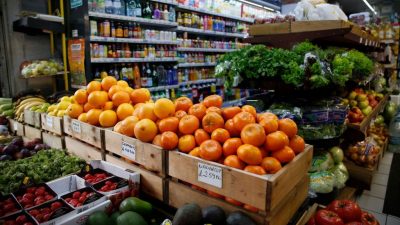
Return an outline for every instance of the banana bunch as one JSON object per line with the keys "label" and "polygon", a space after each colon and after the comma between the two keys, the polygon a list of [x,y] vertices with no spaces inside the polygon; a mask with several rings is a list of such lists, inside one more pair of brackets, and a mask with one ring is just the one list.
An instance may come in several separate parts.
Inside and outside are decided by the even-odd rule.
{"label": "banana bunch", "polygon": [[14,104],[15,112],[14,116],[16,120],[22,122],[24,118],[24,111],[25,109],[29,109],[34,106],[42,105],[46,102],[44,98],[40,96],[35,96],[29,95],[18,99]]}
{"label": "banana bunch", "polygon": [[12,116],[14,112],[14,107],[13,109],[12,99],[10,98],[0,98],[0,116],[12,117]]}

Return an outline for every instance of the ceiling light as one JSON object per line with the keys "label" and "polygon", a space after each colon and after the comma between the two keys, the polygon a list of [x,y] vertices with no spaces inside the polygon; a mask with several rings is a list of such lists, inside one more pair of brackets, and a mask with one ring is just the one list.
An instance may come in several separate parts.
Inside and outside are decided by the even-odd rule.
{"label": "ceiling light", "polygon": [[262,6],[262,5],[251,2],[244,0],[238,0],[238,1],[251,5],[261,8],[274,12],[275,12],[275,10],[271,8],[264,6]]}
{"label": "ceiling light", "polygon": [[377,13],[375,10],[370,4],[367,0],[363,0],[363,1],[374,14],[378,14]]}

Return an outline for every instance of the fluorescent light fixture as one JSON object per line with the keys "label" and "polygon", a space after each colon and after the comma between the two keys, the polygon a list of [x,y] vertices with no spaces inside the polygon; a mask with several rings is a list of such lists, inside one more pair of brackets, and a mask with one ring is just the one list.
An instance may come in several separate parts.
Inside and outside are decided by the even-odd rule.
{"label": "fluorescent light fixture", "polygon": [[363,0],[363,1],[374,14],[376,15],[377,13],[374,8],[373,8],[367,0]]}
{"label": "fluorescent light fixture", "polygon": [[261,8],[274,12],[275,12],[275,10],[271,8],[255,3],[244,0],[238,0],[238,1],[251,5]]}

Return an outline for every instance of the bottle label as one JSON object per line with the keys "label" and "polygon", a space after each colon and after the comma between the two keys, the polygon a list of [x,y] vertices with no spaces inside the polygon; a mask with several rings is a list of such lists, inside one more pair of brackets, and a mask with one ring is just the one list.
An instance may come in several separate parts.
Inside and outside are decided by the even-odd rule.
{"label": "bottle label", "polygon": [[153,81],[151,77],[147,78],[147,83],[148,87],[152,87],[153,85]]}
{"label": "bottle label", "polygon": [[135,11],[135,16],[137,17],[141,17],[142,16],[141,9],[142,8],[136,8]]}

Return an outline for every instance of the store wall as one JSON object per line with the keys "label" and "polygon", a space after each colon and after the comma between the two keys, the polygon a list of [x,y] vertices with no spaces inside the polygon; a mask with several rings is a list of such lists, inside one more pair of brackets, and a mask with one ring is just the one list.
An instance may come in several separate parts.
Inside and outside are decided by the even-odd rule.
{"label": "store wall", "polygon": [[[17,20],[21,10],[46,13],[47,0],[0,0],[2,7],[2,19],[5,27],[1,28],[5,31],[6,57],[8,73],[6,74],[0,74],[1,80],[6,80],[6,75],[10,80],[9,84],[3,84],[6,85],[10,85],[10,93],[3,93],[3,96],[12,96],[22,90],[26,90],[28,88],[38,88],[43,90],[48,93],[52,87],[52,78],[41,79],[20,79],[20,70],[19,68],[21,63],[26,60],[45,59],[50,57],[50,48],[49,35],[40,35],[34,36],[23,34],[25,33],[14,32],[12,26],[13,21]],[[1,90],[5,90],[3,86]]]}

